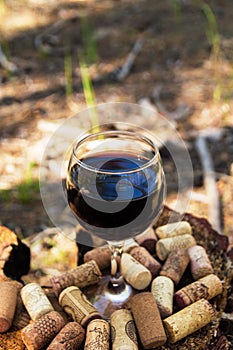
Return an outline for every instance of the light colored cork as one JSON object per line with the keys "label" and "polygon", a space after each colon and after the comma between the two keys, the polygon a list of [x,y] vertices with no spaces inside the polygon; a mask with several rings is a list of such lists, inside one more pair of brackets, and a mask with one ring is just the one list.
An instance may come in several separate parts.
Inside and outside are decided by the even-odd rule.
{"label": "light colored cork", "polygon": [[22,300],[28,313],[33,321],[34,321],[40,317],[52,311],[54,311],[54,309],[52,305],[40,286],[39,284],[35,283],[30,283],[26,285],[21,289],[21,294]]}
{"label": "light colored cork", "polygon": [[69,322],[63,327],[50,344],[47,349],[48,350],[73,350],[80,349],[80,348],[83,343],[85,335],[85,330],[76,322]]}
{"label": "light colored cork", "polygon": [[167,339],[157,304],[152,293],[148,292],[144,292],[134,295],[131,300],[130,305],[131,309],[136,326],[142,345],[144,349],[153,349],[160,346],[164,345]]}
{"label": "light colored cork", "polygon": [[198,245],[193,245],[195,246],[188,248],[188,252],[190,259],[190,267],[192,275],[195,280],[197,280],[209,274],[212,274],[214,271],[208,256],[205,250],[202,246]]}
{"label": "light colored cork", "polygon": [[154,297],[160,312],[161,318],[163,319],[171,315],[173,311],[173,301],[174,289],[174,285],[173,281],[169,278],[164,276],[158,276],[152,281],[151,290],[152,293]]}
{"label": "light colored cork", "polygon": [[189,263],[189,257],[188,253],[186,249],[176,249],[178,250],[171,251],[168,256],[160,272],[160,275],[168,277],[177,285],[180,281]]}
{"label": "light colored cork", "polygon": [[133,319],[132,315],[130,311],[125,309],[121,309],[114,312],[113,313],[110,320],[111,326],[111,334],[112,346],[112,350],[138,350],[138,343],[137,339],[135,323]]}
{"label": "light colored cork", "polygon": [[152,276],[150,271],[135,259],[129,254],[128,253],[124,253],[122,254],[121,263],[121,271],[122,275],[129,284],[134,288],[138,290],[142,290],[146,288],[150,283],[152,279]]}
{"label": "light colored cork", "polygon": [[151,272],[152,276],[152,278],[156,277],[158,275],[161,268],[161,264],[143,247],[139,246],[138,247],[134,247],[130,252],[130,256],[131,255],[140,263],[144,266]]}
{"label": "light colored cork", "polygon": [[89,261],[94,260],[97,264],[100,269],[101,270],[107,268],[111,265],[111,251],[108,245],[100,247],[97,247],[91,250],[84,254],[84,261],[85,263]]}
{"label": "light colored cork", "polygon": [[205,326],[213,320],[215,319],[215,311],[212,305],[208,301],[204,299],[200,299],[200,300],[190,305],[178,312],[170,316],[163,321],[168,335],[168,339],[171,343],[175,343]]}
{"label": "light colored cork", "polygon": [[62,317],[58,312],[53,311],[41,317],[34,322],[28,325],[22,329],[21,333],[22,339],[25,345],[28,350],[39,350],[46,347],[55,337],[59,332],[65,325],[64,319]]}
{"label": "light colored cork", "polygon": [[192,235],[188,234],[183,234],[185,235],[181,235],[169,238],[164,238],[159,240],[156,244],[156,253],[159,259],[163,261],[164,260],[165,260],[170,252],[179,249],[186,249],[195,245],[196,245],[196,241],[194,237]]}
{"label": "light colored cork", "polygon": [[58,297],[61,292],[61,291],[70,286],[76,286],[80,288],[86,287],[90,285],[96,284],[101,280],[102,276],[102,274],[97,264],[94,260],[90,261],[57,276],[53,276],[50,280],[54,291]]}
{"label": "light colored cork", "polygon": [[95,350],[99,349],[104,350],[109,350],[110,346],[110,326],[108,322],[104,320],[96,319],[90,322],[87,327],[85,344],[84,349],[85,350]]}
{"label": "light colored cork", "polygon": [[177,222],[164,225],[156,228],[155,232],[159,239],[173,237],[180,235],[188,234],[192,235],[192,228],[191,226],[188,222],[184,221],[179,221],[181,222]]}
{"label": "light colored cork", "polygon": [[82,325],[84,328],[92,319],[101,318],[101,317],[99,313],[78,287],[72,286],[71,286],[62,291],[62,292],[59,297],[59,301],[60,305],[61,305],[66,313],[72,317],[73,321],[75,321]]}
{"label": "light colored cork", "polygon": [[6,332],[11,326],[12,324],[16,308],[18,289],[16,285],[16,284],[9,282],[1,282],[0,285],[0,333]]}
{"label": "light colored cork", "polygon": [[222,293],[223,289],[222,283],[220,279],[215,275],[214,274],[210,274],[184,287],[176,292],[174,296],[176,302],[179,307],[182,308],[187,306],[203,298],[209,300],[218,295]]}
{"label": "light colored cork", "polygon": [[139,244],[133,239],[128,239],[124,242],[123,251],[123,252],[127,253],[131,253],[129,252],[134,248],[139,246]]}

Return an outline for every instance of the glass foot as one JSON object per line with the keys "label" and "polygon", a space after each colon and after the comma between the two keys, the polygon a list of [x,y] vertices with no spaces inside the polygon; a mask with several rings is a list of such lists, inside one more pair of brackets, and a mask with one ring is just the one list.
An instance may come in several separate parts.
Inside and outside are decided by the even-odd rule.
{"label": "glass foot", "polygon": [[110,276],[104,276],[98,286],[92,286],[85,289],[84,292],[87,297],[93,305],[99,312],[104,319],[110,320],[111,314],[116,310],[129,307],[129,303],[130,299],[136,292],[133,288],[122,279],[122,283],[116,285],[112,284],[110,280]]}

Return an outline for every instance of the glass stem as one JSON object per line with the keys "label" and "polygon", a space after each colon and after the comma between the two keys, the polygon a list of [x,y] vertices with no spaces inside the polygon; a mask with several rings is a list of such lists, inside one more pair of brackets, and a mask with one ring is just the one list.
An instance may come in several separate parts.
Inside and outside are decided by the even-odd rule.
{"label": "glass stem", "polygon": [[110,287],[114,289],[118,289],[123,287],[124,285],[124,280],[121,274],[121,267],[120,269],[121,263],[121,257],[123,250],[124,241],[121,241],[113,242],[112,241],[107,243],[109,244],[111,251],[111,276],[109,284]]}

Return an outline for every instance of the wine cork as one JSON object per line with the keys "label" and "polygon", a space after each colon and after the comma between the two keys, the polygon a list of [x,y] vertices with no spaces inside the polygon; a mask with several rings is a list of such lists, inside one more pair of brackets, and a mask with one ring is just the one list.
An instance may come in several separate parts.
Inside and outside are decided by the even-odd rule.
{"label": "wine cork", "polygon": [[0,285],[0,333],[6,332],[10,327],[11,327],[15,312],[17,300],[18,289],[15,283],[9,282],[5,281],[7,282],[1,282]]}
{"label": "wine cork", "polygon": [[54,311],[54,309],[52,305],[40,286],[36,283],[30,283],[26,285],[21,289],[21,294],[22,300],[28,313],[33,321],[44,315],[49,312]]}
{"label": "wine cork", "polygon": [[112,350],[138,350],[138,343],[137,339],[135,323],[133,319],[132,315],[130,311],[125,309],[121,309],[112,313],[110,321],[111,325],[111,334],[112,346]]}
{"label": "wine cork", "polygon": [[20,292],[20,291],[24,285],[22,285],[24,284],[20,282],[15,280],[10,280],[10,282],[13,286],[13,283],[17,288],[18,291]]}
{"label": "wine cork", "polygon": [[109,350],[110,338],[110,327],[108,322],[104,320],[96,319],[90,322],[87,327],[86,338],[85,343],[84,350],[95,350],[99,349],[104,350]]}
{"label": "wine cork", "polygon": [[174,343],[182,339],[200,329],[212,321],[215,317],[215,311],[212,305],[208,301],[204,299],[200,299],[200,300],[190,305],[178,312],[170,316],[163,321],[168,335],[169,342]]}
{"label": "wine cork", "polygon": [[186,249],[195,245],[196,245],[196,242],[193,236],[189,234],[183,234],[185,235],[181,235],[169,238],[160,239],[156,244],[156,253],[159,259],[161,260],[165,260],[170,252],[174,250],[181,249]]}
{"label": "wine cork", "polygon": [[156,228],[155,232],[159,239],[173,237],[181,235],[188,234],[192,235],[192,228],[190,224],[188,222],[184,221],[179,221],[181,222],[177,222],[164,225]]}
{"label": "wine cork", "polygon": [[20,330],[30,323],[31,319],[23,303],[20,293],[18,293],[17,298],[17,300],[15,312],[12,324],[10,330],[11,331],[15,331]]}
{"label": "wine cork", "polygon": [[13,320],[13,322],[10,330],[15,331],[16,331],[20,330],[26,326],[30,323],[31,319],[29,315],[26,310],[19,313],[17,313],[17,315]]}
{"label": "wine cork", "polygon": [[48,350],[73,350],[80,349],[81,346],[84,340],[85,335],[85,331],[82,327],[81,325],[76,322],[70,322],[66,324],[56,336],[50,344],[47,349]]}
{"label": "wine cork", "polygon": [[130,251],[130,255],[134,258],[140,263],[144,266],[151,272],[152,276],[152,278],[156,277],[158,275],[161,268],[161,264],[155,259],[153,257],[144,247],[139,246],[134,248]]}
{"label": "wine cork", "polygon": [[90,302],[78,287],[72,286],[71,286],[62,291],[59,297],[59,302],[61,306],[62,306],[66,313],[72,317],[72,319],[80,324],[84,327],[93,319],[97,318],[101,318],[100,314],[99,313]]}
{"label": "wine cork", "polygon": [[124,242],[123,251],[123,252],[127,253],[131,253],[129,252],[134,248],[139,246],[139,244],[133,239],[128,239]]}
{"label": "wine cork", "polygon": [[9,282],[12,280],[10,278],[6,276],[1,268],[1,264],[0,266],[0,272],[1,270],[0,277],[0,283],[5,282]]}
{"label": "wine cork", "polygon": [[32,323],[23,328],[21,332],[22,339],[25,345],[28,350],[39,350],[47,346],[54,338],[64,326],[65,324],[64,320],[60,314],[55,311],[53,311],[45,315],[44,315]]}
{"label": "wine cork", "polygon": [[167,339],[157,304],[152,293],[148,292],[143,292],[133,296],[130,304],[134,320],[135,320],[136,326],[142,345],[145,349],[149,349],[158,347],[164,345]]}
{"label": "wine cork", "polygon": [[187,306],[203,298],[209,300],[218,295],[222,293],[223,288],[221,280],[215,275],[214,274],[210,274],[184,287],[176,292],[174,296],[176,302],[179,307],[182,308]]}
{"label": "wine cork", "polygon": [[84,261],[85,263],[91,260],[94,260],[97,264],[100,269],[101,270],[107,268],[111,265],[111,251],[109,247],[110,246],[104,246],[100,247],[97,247],[89,251],[84,254]]}
{"label": "wine cork", "polygon": [[171,315],[173,311],[173,301],[174,289],[174,285],[173,281],[169,278],[164,276],[158,276],[152,281],[151,290],[157,304],[162,319],[167,317]]}
{"label": "wine cork", "polygon": [[53,288],[49,287],[47,288],[43,288],[43,289],[45,293],[52,305],[55,311],[59,312],[63,318],[66,324],[67,323],[70,321],[70,318],[63,309],[61,305],[60,306],[59,301],[57,297],[54,292]]}
{"label": "wine cork", "polygon": [[188,249],[188,253],[190,258],[190,268],[192,275],[195,280],[197,280],[209,274],[213,274],[213,268],[207,254],[205,250],[202,246],[198,245],[196,245]]}
{"label": "wine cork", "polygon": [[181,279],[189,263],[189,257],[188,253],[186,249],[176,249],[178,250],[171,251],[168,256],[160,272],[160,275],[168,277],[177,285]]}
{"label": "wine cork", "polygon": [[142,290],[146,288],[150,283],[152,279],[152,276],[150,271],[145,267],[141,264],[129,254],[128,253],[124,253],[122,254],[121,263],[121,271],[122,275],[129,284],[134,288],[138,290]]}
{"label": "wine cork", "polygon": [[97,264],[94,260],[92,260],[79,266],[64,273],[60,274],[57,276],[53,276],[50,280],[54,291],[57,296],[61,293],[61,291],[70,286],[76,286],[80,288],[95,284],[99,282],[102,276],[101,272]]}
{"label": "wine cork", "polygon": [[151,227],[149,228],[141,234],[139,235],[135,238],[137,243],[141,246],[142,246],[146,249],[152,254],[156,253],[155,252],[155,246],[157,241],[157,237],[156,236],[153,228]]}

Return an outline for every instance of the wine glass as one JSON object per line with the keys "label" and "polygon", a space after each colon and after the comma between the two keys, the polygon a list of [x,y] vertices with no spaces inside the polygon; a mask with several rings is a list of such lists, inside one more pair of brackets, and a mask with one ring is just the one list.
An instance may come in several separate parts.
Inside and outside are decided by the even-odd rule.
{"label": "wine glass", "polygon": [[125,123],[113,123],[101,125],[90,130],[76,140],[70,156],[69,161],[66,183],[67,200],[80,225],[93,235],[105,240],[109,245],[112,253],[111,264],[111,277],[101,292],[102,295],[95,295],[93,302],[98,301],[97,306],[101,304],[101,312],[105,318],[109,318],[105,306],[109,309],[109,303],[114,304],[114,308],[119,308],[127,302],[134,291],[123,279],[120,272],[120,260],[125,240],[132,238],[142,233],[156,220],[162,209],[165,197],[165,180],[158,148],[154,139],[145,129]]}

